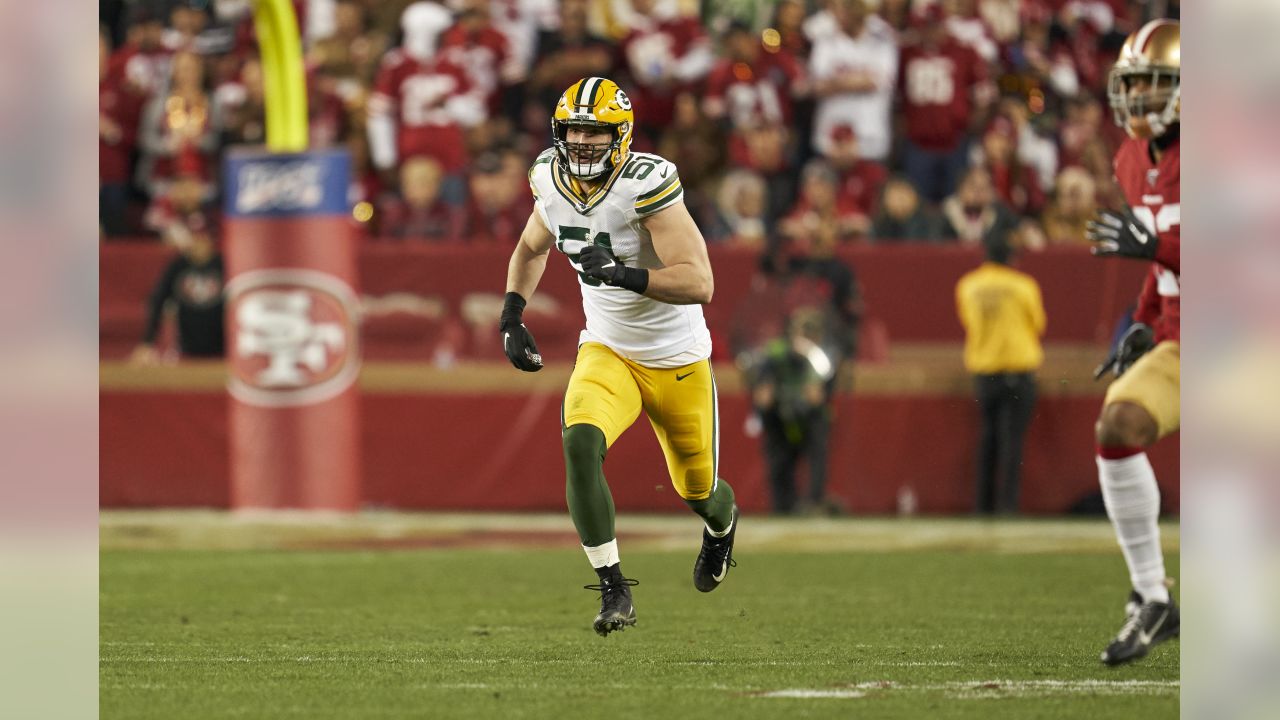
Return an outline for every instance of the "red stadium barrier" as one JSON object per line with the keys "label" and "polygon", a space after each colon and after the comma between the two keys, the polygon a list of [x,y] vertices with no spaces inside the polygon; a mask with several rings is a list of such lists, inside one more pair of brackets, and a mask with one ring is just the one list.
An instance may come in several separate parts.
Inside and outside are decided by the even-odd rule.
{"label": "red stadium barrier", "polygon": [[[559,393],[529,393],[515,372],[509,380],[477,391],[382,388],[364,395],[360,428],[362,443],[360,503],[397,508],[563,510],[563,470],[558,431]],[[831,492],[846,497],[855,512],[893,512],[900,489],[911,487],[923,512],[968,512],[972,503],[976,410],[957,364],[961,384],[840,397],[831,453]],[[144,390],[126,386],[104,387],[101,399],[101,504],[105,507],[228,506],[228,402],[220,390]],[[494,329],[497,307],[471,306],[468,297],[478,292],[500,297],[509,249],[496,246],[411,246],[370,242],[359,253],[359,281],[364,293],[399,311],[382,318],[369,312],[380,303],[367,304],[363,337],[368,358],[427,361],[443,347],[458,348],[463,356],[505,365]],[[954,281],[981,260],[976,251],[936,245],[844,248],[862,284],[868,314],[889,342],[959,343],[962,335],[954,310]],[[1026,441],[1023,509],[1035,513],[1062,513],[1096,490],[1092,427],[1102,394],[1089,385],[1083,394],[1045,387]],[[1020,265],[1041,282],[1049,323],[1047,341],[1101,346],[1141,284],[1144,264],[1097,260],[1078,248],[1025,255]],[[122,243],[101,248],[102,357],[121,357],[138,340],[144,299],[169,252],[154,245]],[[628,510],[680,510],[651,433],[641,423],[612,449],[605,468],[620,506]],[[745,393],[722,392],[722,472],[738,488],[744,507],[757,512],[768,507],[759,445],[741,431],[749,409]],[[541,347],[550,360],[570,360],[582,318],[575,274],[553,265],[545,274],[538,294],[555,300],[557,310],[530,321]],[[755,253],[712,247],[717,293],[707,315],[714,334],[723,338],[734,308],[748,293],[757,262]],[[1152,452],[1167,511],[1178,511],[1178,446],[1169,439]],[[139,330],[127,334],[134,310]]]}
{"label": "red stadium barrier", "polygon": [[[478,319],[473,333],[464,314],[467,298],[478,294],[501,297],[510,249],[502,246],[422,245],[368,241],[359,253],[359,283],[365,296],[383,298],[402,293],[439,303],[439,314],[423,309],[384,316],[365,314],[365,356],[370,359],[431,359],[431,350],[444,339],[461,345],[461,354],[502,361],[493,327],[498,310]],[[960,342],[963,336],[954,309],[954,286],[959,277],[981,260],[977,250],[948,246],[899,245],[846,247],[839,254],[853,267],[862,286],[868,317],[887,333],[889,342]],[[1064,248],[1023,255],[1018,264],[1041,283],[1048,320],[1046,342],[1106,343],[1117,319],[1136,298],[1147,266],[1143,262],[1099,261],[1082,248]],[[125,358],[141,336],[145,298],[170,252],[157,244],[111,243],[101,247],[100,320],[102,358]],[[538,295],[554,300],[554,317],[538,317],[537,307],[530,307],[531,324],[544,355],[550,360],[571,360],[582,318],[575,273],[551,263],[540,284]],[[755,252],[712,246],[711,255],[716,281],[715,299],[707,309],[708,322],[716,338],[725,337],[734,309],[748,293],[759,260]]]}
{"label": "red stadium barrier", "polygon": [[[367,506],[409,509],[559,511],[564,509],[564,475],[559,436],[559,393],[498,392],[427,394],[365,392],[362,411],[362,502]],[[892,513],[900,490],[911,487],[923,513],[966,513],[973,507],[977,410],[972,399],[960,396],[840,396],[831,444],[829,491],[847,498],[854,513]],[[158,392],[121,389],[103,392],[101,407],[100,503],[104,507],[227,506],[227,399],[218,392]],[[1047,395],[1040,400],[1026,439],[1022,508],[1027,513],[1062,513],[1098,490],[1091,432],[1100,397]],[[623,511],[684,511],[665,474],[663,459],[648,424],[641,420],[613,446],[604,466],[616,502]],[[749,408],[745,394],[721,394],[721,474],[732,481],[744,510],[763,511],[769,505],[759,444],[742,430]],[[1164,510],[1177,513],[1180,504],[1177,437],[1160,442],[1150,455],[1161,485]]]}

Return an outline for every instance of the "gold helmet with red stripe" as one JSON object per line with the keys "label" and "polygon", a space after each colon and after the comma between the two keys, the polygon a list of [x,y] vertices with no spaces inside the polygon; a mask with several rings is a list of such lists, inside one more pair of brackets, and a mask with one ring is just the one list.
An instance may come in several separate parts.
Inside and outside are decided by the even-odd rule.
{"label": "gold helmet with red stripe", "polygon": [[[556,105],[552,120],[553,144],[560,162],[568,172],[578,178],[589,179],[611,172],[624,163],[630,151],[635,116],[629,98],[614,81],[600,77],[589,77],[577,81],[566,90]],[[567,140],[568,129],[575,126],[588,128],[595,132],[607,131],[613,136],[609,145],[589,149],[576,143],[572,148]]]}
{"label": "gold helmet with red stripe", "polygon": [[1180,120],[1180,26],[1178,21],[1162,19],[1150,21],[1127,38],[1108,77],[1108,96],[1115,120],[1131,137],[1148,138],[1160,136]]}

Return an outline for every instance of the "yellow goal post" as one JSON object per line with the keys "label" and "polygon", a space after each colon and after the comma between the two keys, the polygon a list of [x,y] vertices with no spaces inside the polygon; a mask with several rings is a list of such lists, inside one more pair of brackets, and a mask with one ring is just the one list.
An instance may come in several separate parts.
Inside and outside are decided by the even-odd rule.
{"label": "yellow goal post", "polygon": [[259,45],[263,70],[266,120],[266,143],[269,151],[282,153],[301,152],[308,148],[308,107],[302,49],[298,24],[291,0],[254,0],[253,7],[255,28]]}

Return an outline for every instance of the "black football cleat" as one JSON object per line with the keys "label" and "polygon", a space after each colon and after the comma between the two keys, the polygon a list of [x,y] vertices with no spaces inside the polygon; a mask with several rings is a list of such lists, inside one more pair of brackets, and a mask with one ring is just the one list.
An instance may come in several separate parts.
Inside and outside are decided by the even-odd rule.
{"label": "black football cleat", "polygon": [[1126,619],[1132,616],[1140,609],[1144,602],[1142,597],[1135,589],[1131,591],[1124,607],[1124,614]]}
{"label": "black football cleat", "polygon": [[600,584],[583,586],[587,589],[601,592],[601,609],[593,623],[593,628],[597,634],[603,637],[616,630],[620,631],[636,624],[636,614],[632,600],[630,587],[638,585],[638,581],[619,575],[602,579]]}
{"label": "black football cleat", "polygon": [[739,511],[735,504],[729,533],[721,538],[713,537],[704,526],[702,546],[693,570],[693,579],[695,587],[702,592],[709,592],[717,588],[727,575],[729,568],[736,566],[732,553],[739,517]]}
{"label": "black football cleat", "polygon": [[1101,654],[1101,659],[1104,664],[1113,666],[1139,659],[1147,655],[1151,648],[1163,641],[1178,636],[1180,631],[1180,615],[1177,607],[1171,597],[1168,603],[1151,601],[1144,602],[1127,620],[1116,637]]}

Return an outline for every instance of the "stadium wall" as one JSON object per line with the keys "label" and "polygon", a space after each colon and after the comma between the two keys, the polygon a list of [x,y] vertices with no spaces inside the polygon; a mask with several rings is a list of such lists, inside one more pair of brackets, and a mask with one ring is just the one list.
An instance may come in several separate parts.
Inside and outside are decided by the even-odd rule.
{"label": "stadium wall", "polygon": [[[565,505],[559,431],[559,393],[549,392],[444,392],[416,393],[366,391],[361,414],[364,452],[362,498],[366,507],[444,510],[561,510]],[[900,490],[910,487],[923,513],[965,513],[971,509],[977,408],[963,396],[891,395],[841,396],[832,440],[830,490],[848,501],[852,512],[895,513]],[[227,397],[216,391],[122,389],[103,391],[101,406],[100,504],[104,507],[228,506]],[[1099,398],[1087,396],[1051,396],[1042,398],[1026,439],[1022,508],[1029,513],[1065,513],[1097,493],[1091,434]],[[642,419],[611,450],[605,468],[618,507],[636,511],[683,511],[667,479],[658,444]],[[745,393],[721,394],[721,475],[733,482],[744,510],[767,510],[768,498],[759,443],[743,431],[749,408]],[[1179,511],[1178,438],[1162,441],[1152,453],[1167,513]]]}
{"label": "stadium wall", "polygon": [[[359,252],[359,289],[367,304],[363,336],[367,360],[428,360],[441,343],[450,343],[465,357],[504,361],[493,328],[499,310],[510,249],[502,246],[428,245],[369,242]],[[855,271],[862,287],[868,327],[877,328],[889,343],[960,342],[963,338],[954,307],[955,281],[982,260],[978,250],[953,246],[900,245],[844,247],[839,254]],[[1041,283],[1048,319],[1046,342],[1104,344],[1110,337],[1117,320],[1136,299],[1147,266],[1142,262],[1104,261],[1091,257],[1085,248],[1058,248],[1024,255],[1018,265]],[[172,252],[153,242],[103,244],[100,256],[100,354],[105,360],[126,358],[141,336],[147,295]],[[547,360],[572,360],[582,313],[575,274],[553,264],[544,275],[535,304],[527,311],[540,348]],[[758,254],[750,251],[712,247],[711,256],[716,282],[715,298],[706,311],[721,359],[728,359],[726,339],[739,308],[752,291],[752,280],[757,274]]]}
{"label": "stadium wall", "polygon": [[[548,270],[541,289],[557,306],[532,326],[552,366],[532,377],[506,367],[486,305],[472,302],[478,289],[495,296],[502,287],[508,249],[500,247],[369,245],[360,251],[361,290],[366,300],[402,296],[389,306],[409,311],[365,318],[365,356],[390,361],[367,371],[362,382],[363,505],[412,509],[562,510],[564,505],[559,430],[559,397],[582,317],[573,273]],[[977,410],[958,360],[959,327],[953,307],[954,282],[981,259],[970,248],[898,246],[849,248],[841,254],[859,272],[867,308],[894,348],[933,343],[945,350],[932,365],[903,363],[895,351],[893,361],[862,365],[854,394],[839,395],[832,441],[830,491],[845,498],[854,513],[894,513],[900,491],[909,487],[924,513],[962,513],[971,510]],[[141,332],[143,301],[169,252],[153,244],[121,243],[102,246],[100,293],[102,354],[100,500],[102,507],[226,507],[229,503],[226,377],[221,365],[131,369],[111,359],[125,356]],[[1027,438],[1022,506],[1029,513],[1062,513],[1096,498],[1092,427],[1103,388],[1087,376],[1117,318],[1137,292],[1145,268],[1141,263],[1101,262],[1078,248],[1027,255],[1020,264],[1041,282],[1049,319],[1048,340],[1059,348],[1076,348],[1075,360],[1041,374],[1041,399]],[[616,501],[628,511],[681,511],[651,431],[641,422],[611,450],[606,469]],[[721,474],[733,482],[745,509],[763,511],[769,503],[758,440],[743,431],[750,404],[731,364],[721,354]],[[718,339],[723,339],[733,309],[747,296],[758,263],[754,253],[712,248],[718,290],[707,316]],[[1152,454],[1168,513],[1179,510],[1177,437],[1162,442]],[[432,365],[441,342],[455,337],[461,363]],[[1067,350],[1050,350],[1060,364]]]}

